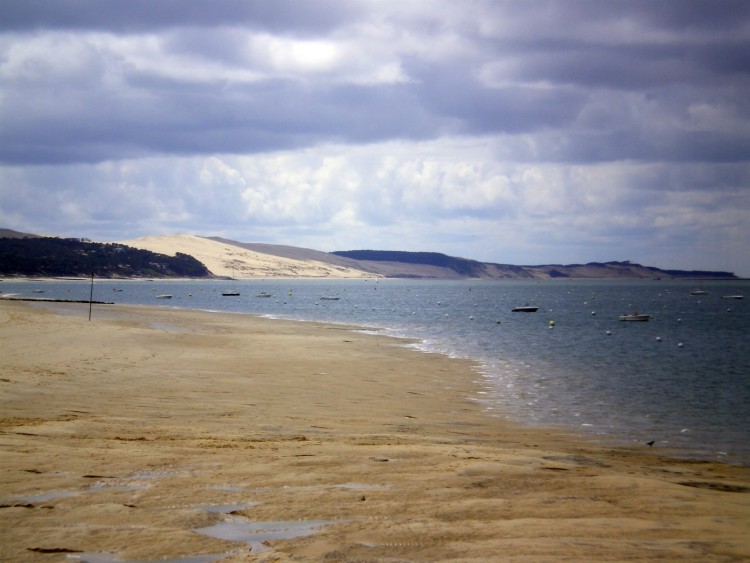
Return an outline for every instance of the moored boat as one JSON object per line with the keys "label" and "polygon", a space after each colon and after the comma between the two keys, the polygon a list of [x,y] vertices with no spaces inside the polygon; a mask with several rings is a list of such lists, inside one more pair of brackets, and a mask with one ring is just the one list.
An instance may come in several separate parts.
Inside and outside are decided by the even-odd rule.
{"label": "moored boat", "polygon": [[619,318],[620,321],[629,321],[642,322],[649,321],[653,316],[646,314],[641,314],[637,312],[634,312],[630,314],[621,315]]}
{"label": "moored boat", "polygon": [[511,312],[536,312],[539,308],[538,306],[524,305],[526,306],[522,306],[514,307]]}
{"label": "moored boat", "polygon": [[720,298],[725,299],[733,299],[737,300],[744,299],[744,296],[741,294],[735,294],[733,295],[725,295]]}

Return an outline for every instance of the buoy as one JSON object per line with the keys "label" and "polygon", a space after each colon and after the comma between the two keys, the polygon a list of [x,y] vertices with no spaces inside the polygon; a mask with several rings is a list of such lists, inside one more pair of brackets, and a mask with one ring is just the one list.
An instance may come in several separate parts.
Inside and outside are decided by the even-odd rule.
{"label": "buoy", "polygon": [[597,312],[593,311],[592,310],[591,315],[596,315],[596,313]]}
{"label": "buoy", "polygon": [[554,320],[550,320],[548,323],[550,327],[554,327],[556,323],[555,322]]}
{"label": "buoy", "polygon": [[499,319],[497,319],[496,322],[496,324],[501,324],[501,320]]}
{"label": "buoy", "polygon": [[607,330],[609,331],[606,331],[606,333],[608,336],[612,334],[611,331]]}
{"label": "buoy", "polygon": [[681,342],[676,345],[680,348],[684,347],[684,344]]}
{"label": "buoy", "polygon": [[662,340],[662,338],[658,336],[657,335],[656,340],[657,342],[661,342]]}

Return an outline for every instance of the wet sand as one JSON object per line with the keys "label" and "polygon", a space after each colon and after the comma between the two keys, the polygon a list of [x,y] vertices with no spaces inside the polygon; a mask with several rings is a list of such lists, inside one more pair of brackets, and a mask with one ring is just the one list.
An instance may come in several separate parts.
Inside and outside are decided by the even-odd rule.
{"label": "wet sand", "polygon": [[[92,322],[87,321],[88,304],[43,305],[0,300],[0,561],[71,561],[99,553],[112,560],[152,560],[213,555],[224,561],[571,561],[673,560],[726,561],[750,559],[750,468],[672,458],[648,447],[610,447],[552,430],[525,428],[485,413],[477,400],[483,384],[470,363],[406,349],[401,342],[333,325],[276,321],[248,316],[125,306],[95,306]],[[207,529],[225,540],[199,532]]]}

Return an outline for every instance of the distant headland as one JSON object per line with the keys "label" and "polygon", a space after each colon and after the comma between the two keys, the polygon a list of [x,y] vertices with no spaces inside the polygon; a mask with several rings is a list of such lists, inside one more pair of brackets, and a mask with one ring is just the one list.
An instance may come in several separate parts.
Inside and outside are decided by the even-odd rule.
{"label": "distant headland", "polygon": [[484,262],[437,253],[376,250],[354,250],[326,252],[292,246],[261,243],[245,243],[217,237],[201,237],[193,235],[152,236],[113,243],[96,242],[85,239],[50,237],[0,229],[0,277],[84,277],[94,275],[107,278],[146,278],[165,277],[254,279],[259,278],[371,278],[452,279],[696,279],[730,280],[739,279],[733,272],[691,270],[667,270],[626,261],[594,262],[583,264],[514,265]]}

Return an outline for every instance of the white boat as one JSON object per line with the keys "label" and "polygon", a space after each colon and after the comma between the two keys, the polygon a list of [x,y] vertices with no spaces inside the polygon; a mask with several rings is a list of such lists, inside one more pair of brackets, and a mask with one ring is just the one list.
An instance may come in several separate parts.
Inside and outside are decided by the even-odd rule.
{"label": "white boat", "polygon": [[527,305],[523,306],[514,307],[511,312],[536,312],[539,308],[538,306],[534,306]]}
{"label": "white boat", "polygon": [[690,290],[690,295],[708,295],[708,293],[706,290],[700,289],[696,289],[691,291]]}
{"label": "white boat", "polygon": [[157,295],[156,298],[159,299],[172,299],[173,296],[169,294],[163,294],[161,295]]}
{"label": "white boat", "polygon": [[744,296],[741,294],[736,294],[734,295],[727,295],[720,297],[723,299],[734,299],[739,300],[744,299]]}
{"label": "white boat", "polygon": [[264,291],[257,294],[256,297],[263,298],[268,298],[272,297],[272,294]]}
{"label": "white boat", "polygon": [[619,318],[620,321],[626,321],[645,322],[650,320],[653,316],[646,314],[639,314],[638,312],[634,312],[630,314],[621,315]]}

